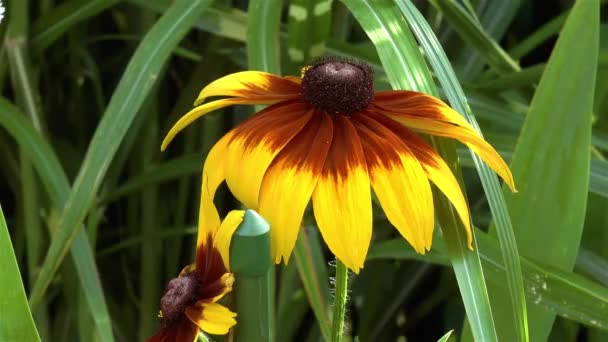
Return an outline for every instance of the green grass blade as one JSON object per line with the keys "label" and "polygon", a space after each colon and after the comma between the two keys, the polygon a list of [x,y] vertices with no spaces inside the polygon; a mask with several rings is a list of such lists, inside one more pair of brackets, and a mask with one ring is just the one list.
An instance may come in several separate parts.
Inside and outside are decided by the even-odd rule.
{"label": "green grass blade", "polygon": [[545,65],[543,64],[539,64],[533,66],[527,67],[518,71],[505,73],[495,78],[486,81],[484,80],[469,85],[472,89],[489,90],[503,90],[507,88],[529,87],[537,82],[544,71]]}
{"label": "green grass blade", "polygon": [[6,223],[1,206],[0,209],[0,266],[3,274],[2,278],[3,288],[2,300],[0,300],[0,340],[5,341],[40,341],[40,339],[29,308],[19,269]]}
{"label": "green grass blade", "polygon": [[[420,53],[417,43],[403,20],[401,13],[391,1],[377,1],[371,2],[356,0],[342,0],[362,26],[376,47],[391,84],[396,89],[414,89],[437,95],[437,91],[429,71]],[[469,252],[466,243],[466,239],[462,225],[452,210],[451,206],[443,196],[435,196],[438,207],[437,213],[443,229],[450,252],[450,257],[458,282],[467,313],[470,319],[477,338],[481,341],[497,341],[493,320],[479,256],[477,251]],[[440,141],[439,146],[440,152],[450,165],[457,165],[454,147],[447,141]]]}
{"label": "green grass blade", "polygon": [[278,287],[279,291],[277,298],[277,326],[281,328],[277,330],[277,341],[293,341],[296,337],[297,332],[304,318],[309,310],[309,303],[301,283],[297,267],[295,262],[291,262],[285,266],[281,273]]}
{"label": "green grass blade", "polygon": [[[518,183],[519,193],[513,194],[506,190],[505,195],[518,244],[522,254],[531,259],[569,272],[574,266],[583,228],[589,180],[591,133],[591,118],[598,51],[599,29],[599,5],[597,0],[577,1],[567,20],[535,93],[512,159],[511,166],[514,176]],[[548,338],[555,316],[534,305],[529,300],[531,340],[543,341]],[[508,320],[497,319],[499,333],[507,340],[514,340],[513,329]],[[492,297],[496,316],[501,317],[506,295],[502,292],[495,292]]]}
{"label": "green grass blade", "polygon": [[[69,195],[70,187],[68,179],[64,172],[60,163],[50,145],[37,133],[35,129],[13,105],[4,98],[0,98],[0,126],[4,127],[12,137],[16,139],[20,146],[31,160],[55,208],[62,208],[66,202]],[[90,312],[98,328],[100,337],[104,341],[113,341],[112,328],[103,290],[101,285],[92,251],[86,234],[83,230],[79,230],[71,250],[71,255],[77,271]]]}
{"label": "green grass blade", "polygon": [[249,69],[264,71],[276,74],[280,74],[279,40],[281,7],[281,1],[277,0],[252,0],[249,2],[247,22],[247,48]]}
{"label": "green grass blade", "polygon": [[[475,154],[471,153],[473,157],[485,191],[492,214],[495,219],[500,243],[507,270],[506,274],[509,291],[508,303],[501,307],[508,313],[508,318],[502,318],[512,321],[517,341],[529,341],[528,325],[526,316],[527,312],[521,267],[519,263],[519,255],[513,228],[510,221],[505,200],[501,194],[500,186],[496,177],[489,167],[482,162]],[[450,102],[459,113],[464,113],[468,121],[479,131],[479,127],[470,111],[466,98],[459,84],[446,56],[429,26],[410,1],[399,1],[399,5],[424,49]],[[477,340],[480,336],[475,336]]]}
{"label": "green grass blade", "polygon": [[311,307],[319,325],[323,337],[326,341],[330,341],[330,334],[329,301],[329,290],[328,277],[325,260],[322,253],[320,240],[316,231],[301,228],[294,250],[294,257],[300,277]]}
{"label": "green grass blade", "polygon": [[[608,330],[608,289],[582,276],[537,263],[522,257],[521,262],[525,283],[527,298],[543,308],[544,312],[551,312],[586,325]],[[371,247],[367,260],[391,259],[404,260],[421,260],[437,264],[449,266],[446,244],[435,244],[431,258],[421,256],[414,251],[409,244],[401,239],[385,240]],[[498,241],[488,234],[476,229],[476,236],[484,269],[488,274],[489,284],[497,286],[506,290],[505,284],[501,280],[505,271],[505,266],[501,256],[500,247]]]}
{"label": "green grass blade", "polygon": [[[501,41],[505,33],[511,24],[522,4],[523,0],[512,0],[510,1],[486,2],[481,2],[478,4],[479,8],[479,24],[489,36],[497,41]],[[466,49],[459,60],[464,65],[462,75],[467,79],[473,79],[482,71],[486,64],[483,62],[483,58],[476,50]]]}
{"label": "green grass blade", "polygon": [[136,177],[129,178],[127,182],[116,187],[99,199],[99,203],[106,203],[114,201],[121,197],[141,190],[148,185],[157,184],[177,179],[184,176],[199,174],[203,164],[204,156],[199,153],[192,153],[183,155],[177,158],[152,165],[146,168],[141,174]]}
{"label": "green grass blade", "polygon": [[114,341],[112,329],[112,323],[108,311],[105,298],[97,268],[91,268],[90,265],[95,265],[95,259],[87,235],[82,228],[77,234],[71,248],[72,258],[77,270],[82,291],[98,331],[100,340],[103,341]]}
{"label": "green grass blade", "polygon": [[327,39],[329,34],[331,22],[331,11],[332,1],[324,0],[292,0],[289,5],[288,16],[287,54],[290,64],[289,73],[297,75],[304,64],[324,54]]}
{"label": "green grass blade", "polygon": [[451,330],[449,331],[436,342],[447,342],[452,334],[453,332],[453,330]]}
{"label": "green grass blade", "polygon": [[31,47],[35,54],[38,54],[52,44],[68,30],[75,25],[88,19],[111,7],[119,2],[119,0],[92,0],[88,1],[76,0],[72,0],[61,4],[42,16],[33,23],[32,30],[32,37],[30,43]]}
{"label": "green grass blade", "polygon": [[518,44],[509,50],[509,54],[515,59],[519,59],[525,56],[548,39],[557,34],[564,24],[569,13],[569,10],[552,19],[527,37]]}
{"label": "green grass blade", "polygon": [[453,0],[445,0],[441,1],[433,0],[431,2],[446,18],[464,41],[468,43],[480,53],[491,67],[499,72],[515,71],[519,70],[519,66],[500,46],[493,38],[486,33],[480,25],[463,7]]}
{"label": "green grass blade", "polygon": [[192,24],[208,4],[208,0],[191,1],[181,0],[175,2],[159,20],[148,33],[132,57],[89,146],[86,156],[60,218],[57,232],[52,242],[40,272],[40,276],[33,289],[30,298],[30,304],[33,308],[38,304],[78,231],[80,224],[94,201],[98,189],[117,149],[131,123],[157,79],[162,67],[176,45],[188,31]]}
{"label": "green grass blade", "polygon": [[[246,27],[247,15],[244,11],[236,8],[230,8],[219,5],[212,5],[205,10],[199,19],[195,22],[194,27],[214,34],[218,36],[245,42],[247,31]],[[164,13],[171,4],[171,0],[158,0],[154,1],[144,0],[126,0],[129,2],[159,13]]]}

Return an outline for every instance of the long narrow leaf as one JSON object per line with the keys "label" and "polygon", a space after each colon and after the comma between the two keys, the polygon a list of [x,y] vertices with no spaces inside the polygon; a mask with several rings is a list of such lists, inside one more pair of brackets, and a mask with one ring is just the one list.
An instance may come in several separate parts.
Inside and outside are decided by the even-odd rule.
{"label": "long narrow leaf", "polygon": [[[390,82],[394,89],[412,89],[434,94],[438,94],[433,80],[420,52],[416,41],[404,22],[400,10],[395,7],[391,1],[382,1],[342,0],[354,15],[375,45]],[[485,283],[477,251],[468,251],[464,230],[460,221],[455,215],[449,202],[442,196],[436,196],[439,220],[442,225],[450,253],[450,259],[454,268],[465,307],[477,338],[481,341],[496,341],[497,339]],[[440,141],[438,145],[440,152],[450,165],[456,165],[454,145],[446,141]]]}
{"label": "long narrow leaf", "polygon": [[[471,153],[485,190],[492,213],[497,225],[497,231],[507,269],[506,273],[509,292],[509,303],[505,303],[505,308],[510,308],[508,317],[513,321],[516,333],[515,341],[527,341],[529,337],[526,313],[526,306],[521,268],[519,261],[519,255],[512,226],[509,218],[505,201],[501,195],[500,186],[496,177],[487,165],[482,162],[477,155]],[[459,84],[446,56],[429,26],[410,1],[399,1],[398,4],[407,18],[421,44],[426,52],[430,62],[437,75],[450,102],[459,112],[464,114],[469,122],[479,131],[479,127],[468,106],[466,98]],[[480,336],[475,336],[478,340]]]}

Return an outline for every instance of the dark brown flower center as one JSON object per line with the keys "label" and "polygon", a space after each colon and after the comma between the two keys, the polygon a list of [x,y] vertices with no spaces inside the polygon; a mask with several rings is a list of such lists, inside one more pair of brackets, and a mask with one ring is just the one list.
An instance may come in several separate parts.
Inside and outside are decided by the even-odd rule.
{"label": "dark brown flower center", "polygon": [[160,308],[162,313],[163,321],[167,323],[173,322],[183,314],[186,307],[195,303],[197,299],[197,296],[201,288],[201,284],[200,279],[197,273],[192,272],[181,277],[172,279],[167,285],[165,292],[160,301]]}
{"label": "dark brown flower center", "polygon": [[302,81],[302,94],[307,101],[317,108],[329,114],[338,114],[349,115],[368,107],[373,98],[373,71],[369,65],[350,60],[339,58],[329,58],[320,60],[305,69]]}

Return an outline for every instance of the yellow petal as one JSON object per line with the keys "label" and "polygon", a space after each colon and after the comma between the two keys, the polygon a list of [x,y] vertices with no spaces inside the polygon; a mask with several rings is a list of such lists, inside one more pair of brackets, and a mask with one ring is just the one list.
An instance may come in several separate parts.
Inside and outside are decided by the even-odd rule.
{"label": "yellow petal", "polygon": [[198,229],[197,246],[201,246],[206,241],[208,236],[213,236],[220,225],[220,218],[214,203],[214,197],[218,187],[225,180],[225,165],[224,160],[226,156],[227,145],[232,138],[232,130],[223,137],[212,147],[205,161],[202,174],[201,196],[199,210],[199,220]]}
{"label": "yellow petal", "polygon": [[[429,180],[435,184],[444,194],[450,201],[456,210],[465,227],[469,246],[472,249],[472,236],[470,216],[467,202],[458,182],[448,166],[445,162],[433,149],[429,144],[410,130],[397,122],[387,117],[377,114],[372,114],[375,119],[398,136],[408,147],[422,166]],[[425,247],[430,249],[430,244]],[[427,242],[431,238],[427,236]]]}
{"label": "yellow petal", "polygon": [[276,102],[278,100],[270,101],[266,98],[249,99],[247,98],[230,98],[210,102],[194,108],[179,119],[170,130],[165,137],[161,145],[161,151],[164,151],[177,134],[183,130],[184,128],[197,119],[213,111],[227,106],[241,104],[241,105],[248,104],[268,104]]}
{"label": "yellow petal", "polygon": [[227,185],[236,198],[249,208],[257,210],[259,206],[259,192],[264,175],[273,159],[288,142],[305,126],[312,116],[312,111],[307,103],[301,102],[284,102],[269,107],[245,121],[233,130],[233,137],[228,145],[225,157],[225,172]]}
{"label": "yellow petal", "polygon": [[241,223],[245,212],[240,210],[234,210],[229,212],[215,234],[213,241],[215,247],[219,252],[221,256],[225,267],[228,271],[230,268],[229,264],[230,246],[231,240],[234,233]]}
{"label": "yellow petal", "polygon": [[188,318],[202,330],[210,334],[217,335],[223,335],[228,333],[229,329],[236,324],[236,320],[233,318],[237,315],[225,307],[217,303],[208,303],[200,301],[186,308],[186,314]]}
{"label": "yellow petal", "polygon": [[412,134],[410,148],[422,165],[428,177],[448,199],[454,207],[464,225],[466,231],[468,246],[472,250],[473,235],[472,237],[471,221],[467,202],[457,180],[448,166],[442,158],[427,144],[420,138]]}
{"label": "yellow petal", "polygon": [[341,115],[332,116],[334,132],[332,143],[322,172],[312,196],[314,213],[320,231],[331,252],[348,267],[356,273],[362,268],[371,239],[372,227],[372,212],[370,183],[365,158],[358,135],[349,118]]}
{"label": "yellow petal", "polygon": [[244,71],[231,74],[214,81],[207,85],[200,93],[195,103],[196,106],[203,102],[207,97],[218,96],[233,96],[247,98],[252,98],[261,96],[277,100],[278,99],[283,100],[299,96],[301,92],[299,82],[292,77],[282,77],[268,73],[256,71]]}
{"label": "yellow petal", "polygon": [[440,100],[429,95],[411,91],[395,91],[391,92],[380,92],[375,95],[374,106],[379,113],[388,115],[411,129],[433,135],[449,137],[459,140],[470,148],[502,178],[512,191],[516,191],[512,174],[508,166],[491,145],[486,142],[462,116]]}
{"label": "yellow petal", "polygon": [[311,120],[281,151],[274,160],[265,175],[260,192],[260,213],[271,225],[271,245],[272,253],[275,263],[279,263],[282,259],[287,263],[294,246],[301,224],[303,215],[323,167],[332,138],[333,130],[331,119],[325,114],[316,112]]}
{"label": "yellow petal", "polygon": [[353,116],[363,147],[372,187],[388,219],[414,248],[419,253],[424,254],[431,244],[434,225],[434,212],[432,194],[426,174],[419,162],[401,139],[387,128],[367,115],[360,114]]}

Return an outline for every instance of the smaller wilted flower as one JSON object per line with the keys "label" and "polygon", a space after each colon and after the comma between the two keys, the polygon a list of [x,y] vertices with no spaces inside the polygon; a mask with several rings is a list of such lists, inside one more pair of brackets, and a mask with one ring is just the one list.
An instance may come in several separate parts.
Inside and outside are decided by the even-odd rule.
{"label": "smaller wilted flower", "polygon": [[236,324],[236,314],[217,302],[231,291],[235,279],[229,268],[229,248],[232,235],[243,219],[244,211],[231,211],[220,225],[219,219],[210,226],[199,226],[198,238],[195,263],[184,268],[178,277],[170,281],[160,302],[161,329],[147,341],[149,342],[192,342],[196,340],[200,330],[213,335],[222,335],[227,333],[231,327]]}

